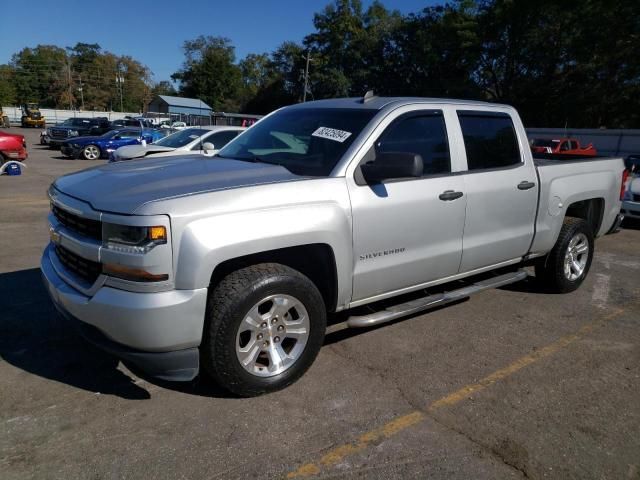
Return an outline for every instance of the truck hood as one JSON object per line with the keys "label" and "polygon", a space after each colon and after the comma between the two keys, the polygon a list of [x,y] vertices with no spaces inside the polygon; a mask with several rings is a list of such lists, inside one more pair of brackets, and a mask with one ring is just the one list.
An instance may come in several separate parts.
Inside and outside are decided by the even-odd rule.
{"label": "truck hood", "polygon": [[143,205],[150,202],[214,191],[264,184],[297,180],[305,178],[293,174],[283,167],[261,163],[253,163],[236,160],[196,157],[161,157],[129,162],[122,162],[103,165],[60,177],[54,183],[55,188],[65,194],[88,203],[96,210],[124,214],[132,214]]}
{"label": "truck hood", "polygon": [[120,158],[125,159],[130,159],[142,157],[155,153],[166,152],[174,151],[176,149],[172,147],[167,147],[159,145],[150,144],[146,146],[141,145],[137,145],[125,146],[118,149],[117,153]]}

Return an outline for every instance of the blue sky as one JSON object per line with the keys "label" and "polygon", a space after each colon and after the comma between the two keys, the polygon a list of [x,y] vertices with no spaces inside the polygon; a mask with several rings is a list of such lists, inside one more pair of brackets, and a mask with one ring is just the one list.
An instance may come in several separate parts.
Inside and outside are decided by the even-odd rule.
{"label": "blue sky", "polygon": [[[119,55],[129,55],[147,65],[153,72],[155,81],[168,79],[180,66],[184,57],[181,48],[184,41],[202,34],[229,37],[235,47],[238,60],[249,53],[269,52],[286,40],[299,41],[313,30],[313,14],[328,4],[330,0],[233,0],[229,1],[199,0],[56,0],[11,0],[3,3],[0,27],[0,63],[7,63],[12,55],[25,47],[33,47],[39,44],[52,44],[64,47],[73,46],[78,42],[97,43],[104,49]],[[416,12],[429,5],[443,3],[435,0],[382,0],[387,7],[399,10],[403,13]],[[366,7],[372,0],[362,0]]]}

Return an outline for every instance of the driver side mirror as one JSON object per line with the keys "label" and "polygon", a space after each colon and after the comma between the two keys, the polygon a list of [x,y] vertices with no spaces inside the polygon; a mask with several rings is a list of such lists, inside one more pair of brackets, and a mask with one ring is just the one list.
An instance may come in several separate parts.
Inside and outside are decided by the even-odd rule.
{"label": "driver side mirror", "polygon": [[202,147],[204,151],[210,151],[215,150],[215,145],[209,142],[204,142],[206,143],[203,143]]}
{"label": "driver side mirror", "polygon": [[379,183],[384,180],[412,177],[421,177],[423,174],[423,160],[420,154],[406,152],[384,152],[377,155],[374,161],[361,165],[360,168],[363,176],[367,183]]}

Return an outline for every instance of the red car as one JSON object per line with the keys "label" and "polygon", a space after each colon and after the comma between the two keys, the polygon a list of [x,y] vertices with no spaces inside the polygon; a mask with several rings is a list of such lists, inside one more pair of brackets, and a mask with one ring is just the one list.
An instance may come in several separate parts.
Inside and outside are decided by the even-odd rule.
{"label": "red car", "polygon": [[597,156],[597,152],[593,145],[581,146],[578,140],[574,138],[562,138],[558,139],[534,139],[531,144],[532,153],[571,155],[586,156]]}
{"label": "red car", "polygon": [[25,136],[18,134],[12,134],[0,131],[0,164],[4,161],[11,160],[25,161],[27,159],[28,155],[26,148]]}

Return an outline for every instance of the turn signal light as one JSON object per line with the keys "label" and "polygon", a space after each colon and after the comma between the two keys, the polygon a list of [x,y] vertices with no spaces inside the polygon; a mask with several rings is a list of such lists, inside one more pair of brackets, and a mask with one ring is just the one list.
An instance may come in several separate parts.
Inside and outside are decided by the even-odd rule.
{"label": "turn signal light", "polygon": [[152,226],[154,227],[149,227],[149,235],[150,239],[155,241],[158,240],[165,240],[165,242],[167,238],[165,226]]}
{"label": "turn signal light", "polygon": [[107,275],[126,280],[142,282],[156,282],[165,281],[169,278],[168,274],[153,274],[141,269],[114,264],[103,264],[103,273]]}

